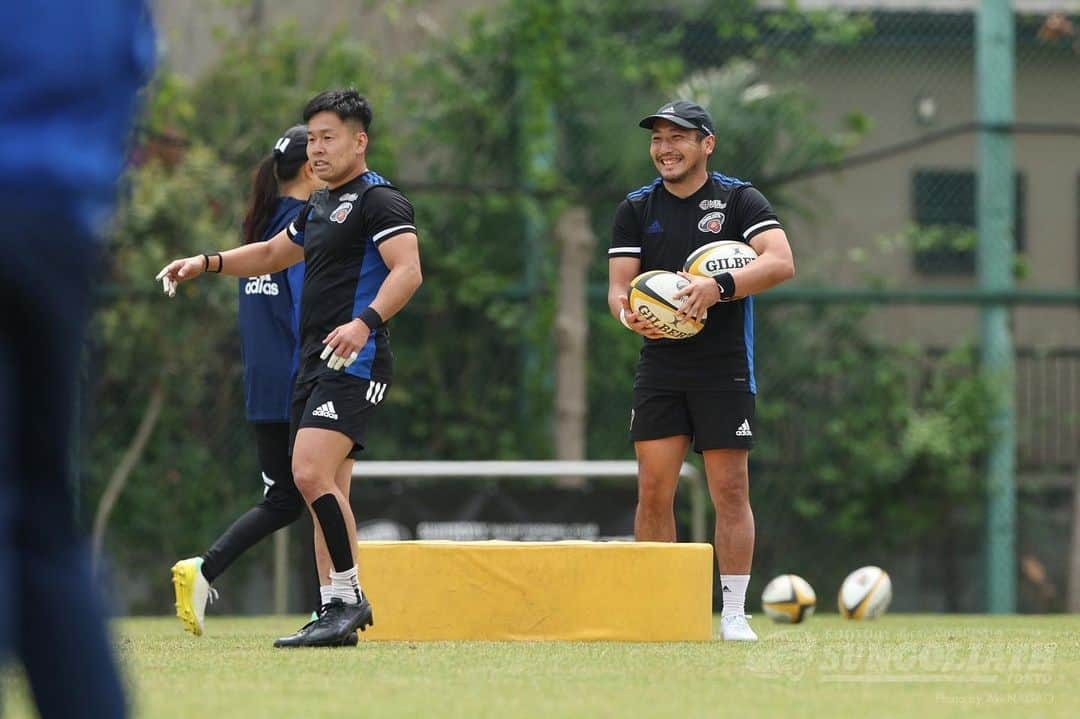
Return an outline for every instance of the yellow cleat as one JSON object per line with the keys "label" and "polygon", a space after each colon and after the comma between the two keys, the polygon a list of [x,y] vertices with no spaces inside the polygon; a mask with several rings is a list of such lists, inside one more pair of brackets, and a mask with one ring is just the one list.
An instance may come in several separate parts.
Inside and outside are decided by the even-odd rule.
{"label": "yellow cleat", "polygon": [[181,560],[172,566],[172,582],[174,587],[176,600],[176,613],[187,631],[196,636],[203,635],[205,609],[208,602],[212,603],[217,597],[217,591],[211,588],[201,571],[202,557]]}

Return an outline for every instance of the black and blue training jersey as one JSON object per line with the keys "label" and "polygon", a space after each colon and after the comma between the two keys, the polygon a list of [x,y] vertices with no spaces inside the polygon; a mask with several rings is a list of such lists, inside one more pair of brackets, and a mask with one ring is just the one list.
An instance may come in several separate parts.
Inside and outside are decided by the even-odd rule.
{"label": "black and blue training jersey", "polygon": [[[748,243],[759,233],[782,226],[766,198],[749,183],[714,172],[696,192],[685,198],[677,197],[667,190],[660,178],[628,195],[616,210],[609,258],[624,257],[640,259],[640,272],[655,270],[680,271],[689,254],[703,245],[720,240],[730,240]],[[661,339],[644,341],[635,379],[635,387],[680,390],[739,390],[755,393],[753,297],[716,304],[709,308],[704,329],[695,336],[680,340]]]}
{"label": "black and blue training jersey", "polygon": [[[416,232],[412,205],[400,191],[375,172],[369,171],[336,188],[320,190],[313,194],[307,206],[288,228],[289,237],[304,248],[306,266],[300,317],[301,349],[297,382],[307,382],[325,374],[335,374],[320,357],[324,348],[323,339],[335,328],[351,321],[374,299],[389,271],[378,249],[381,244],[401,234]],[[385,325],[372,331],[357,360],[344,371],[347,375],[389,383],[392,379],[392,361],[388,330]]]}

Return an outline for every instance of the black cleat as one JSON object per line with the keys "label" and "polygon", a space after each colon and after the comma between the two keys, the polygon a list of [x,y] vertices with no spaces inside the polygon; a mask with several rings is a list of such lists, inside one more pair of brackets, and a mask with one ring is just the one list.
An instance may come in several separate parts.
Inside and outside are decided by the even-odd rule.
{"label": "black cleat", "polygon": [[358,645],[358,634],[355,630],[349,634],[338,644],[311,644],[306,641],[306,638],[316,621],[311,621],[294,634],[275,640],[274,647],[279,648],[302,647],[306,646],[347,647],[354,647]]}
{"label": "black cleat", "polygon": [[364,631],[367,626],[373,626],[372,607],[365,597],[361,597],[360,602],[356,604],[347,604],[336,598],[320,609],[318,619],[308,623],[293,635],[280,638],[274,642],[274,646],[279,648],[302,647],[326,647],[355,646],[358,642],[357,629]]}

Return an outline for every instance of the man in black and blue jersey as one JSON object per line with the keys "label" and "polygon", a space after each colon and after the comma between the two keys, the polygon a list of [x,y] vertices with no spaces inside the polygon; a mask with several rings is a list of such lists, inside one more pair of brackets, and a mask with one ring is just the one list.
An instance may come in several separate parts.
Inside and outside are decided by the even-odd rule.
{"label": "man in black and blue jersey", "polygon": [[359,585],[354,557],[356,526],[345,489],[351,481],[353,461],[364,447],[367,428],[376,405],[383,401],[393,378],[387,321],[405,306],[422,281],[417,237],[412,206],[403,194],[366,166],[366,157],[372,113],[369,103],[354,90],[332,90],[314,96],[303,111],[308,130],[307,155],[317,176],[329,186],[314,193],[295,221],[273,239],[220,253],[204,254],[172,262],[158,274],[168,290],[207,271],[245,277],[276,272],[304,259],[306,265],[301,303],[299,368],[291,412],[293,478],[311,511],[331,559],[330,600],[321,608],[319,617],[294,635],[277,640],[275,646],[339,646],[354,631],[372,623],[372,610]]}
{"label": "man in black and blue jersey", "polygon": [[[294,482],[291,469],[290,438],[291,405],[299,357],[299,317],[304,268],[303,261],[280,272],[239,279],[239,333],[244,372],[246,416],[253,425],[263,486],[263,499],[234,521],[202,555],[180,560],[171,567],[178,617],[190,634],[203,635],[206,605],[218,595],[212,585],[243,553],[273,533],[299,519],[306,505]],[[243,243],[266,242],[284,230],[306,206],[311,194],[325,184],[316,177],[307,156],[307,127],[299,124],[286,130],[255,169],[248,205],[243,222]],[[323,544],[316,544],[315,551],[320,572],[320,591],[328,602],[330,559]],[[346,643],[357,643],[354,632]]]}
{"label": "man in black and blue jersey", "polygon": [[[749,501],[747,456],[752,445],[756,388],[753,359],[753,296],[794,276],[794,264],[786,234],[766,198],[749,183],[707,170],[707,161],[718,143],[708,111],[693,102],[675,100],[638,123],[651,131],[650,155],[661,177],[628,195],[616,210],[609,260],[609,309],[624,325],[645,338],[635,378],[630,432],[638,462],[638,502],[635,519],[635,538],[640,541],[675,541],[674,496],[682,461],[691,445],[703,456],[710,491],[716,511],[715,547],[723,588],[722,636],[726,640],[757,640],[743,612],[754,546],[754,520]],[[703,331],[689,339],[669,340],[630,308],[627,296],[630,282],[637,274],[651,270],[679,271],[690,284],[678,294],[686,299],[679,313],[696,318],[707,315]],[[759,256],[755,262],[712,279],[680,272],[688,255],[703,244],[730,239],[750,245]]]}

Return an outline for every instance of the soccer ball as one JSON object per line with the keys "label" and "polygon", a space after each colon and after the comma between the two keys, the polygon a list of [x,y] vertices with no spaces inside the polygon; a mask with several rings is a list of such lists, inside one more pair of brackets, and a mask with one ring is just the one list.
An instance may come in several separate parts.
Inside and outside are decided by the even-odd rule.
{"label": "soccer ball", "polygon": [[888,607],[892,597],[891,579],[885,571],[876,566],[864,566],[849,574],[842,584],[838,598],[839,610],[842,616],[849,619],[872,619],[884,614]]}
{"label": "soccer ball", "polygon": [[765,613],[774,621],[780,623],[799,623],[813,614],[816,603],[816,596],[812,587],[802,578],[793,574],[785,574],[776,577],[767,584],[762,595],[762,606]]}

